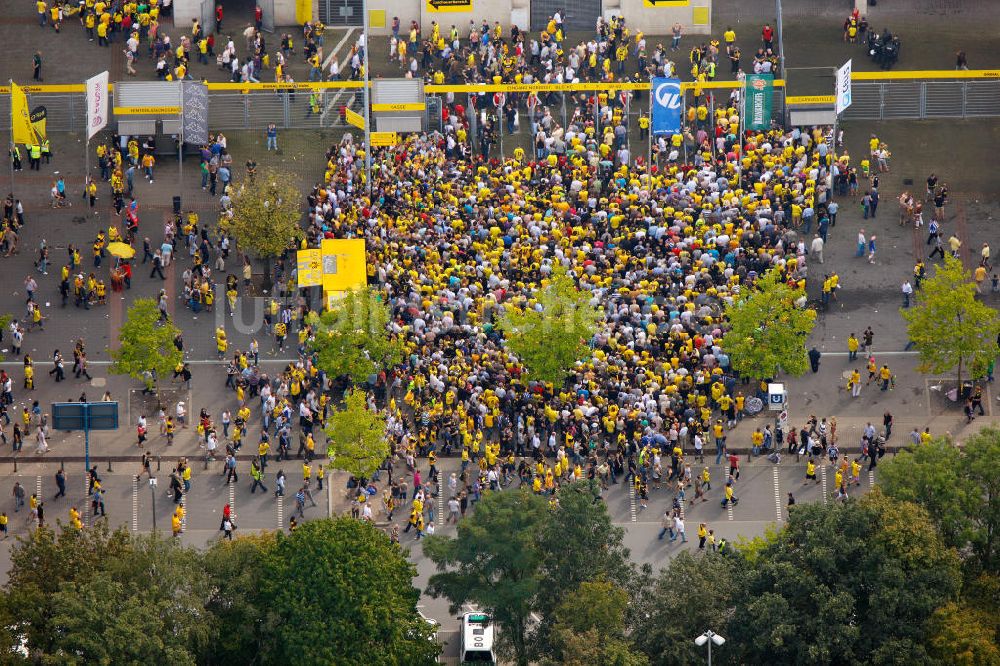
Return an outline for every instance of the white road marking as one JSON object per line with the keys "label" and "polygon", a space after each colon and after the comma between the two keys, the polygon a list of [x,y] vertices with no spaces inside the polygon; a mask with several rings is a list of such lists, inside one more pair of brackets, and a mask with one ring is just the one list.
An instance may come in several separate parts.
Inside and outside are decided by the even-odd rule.
{"label": "white road marking", "polygon": [[133,479],[132,513],[132,528],[133,532],[138,532],[139,527],[138,524],[138,500],[139,476],[134,474]]}
{"label": "white road marking", "polygon": [[870,488],[873,488],[875,484],[875,475],[874,470],[869,470],[868,473],[869,484]]}
{"label": "white road marking", "polygon": [[821,488],[822,492],[823,504],[826,505],[829,499],[828,497],[827,474],[826,465],[820,461],[821,475]]}
{"label": "white road marking", "polygon": [[634,483],[630,487],[629,493],[630,507],[630,512],[631,522],[634,523],[637,521],[636,506],[636,497]]}
{"label": "white road marking", "polygon": [[783,521],[782,514],[782,508],[780,490],[779,472],[777,465],[772,468],[773,473],[774,493],[777,522],[781,523]]}

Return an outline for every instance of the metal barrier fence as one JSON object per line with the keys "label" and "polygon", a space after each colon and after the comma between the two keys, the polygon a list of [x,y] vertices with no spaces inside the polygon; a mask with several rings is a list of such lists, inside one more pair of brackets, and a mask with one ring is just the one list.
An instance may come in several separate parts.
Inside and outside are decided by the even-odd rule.
{"label": "metal barrier fence", "polygon": [[[209,92],[209,126],[214,130],[262,129],[272,122],[282,129],[325,129],[347,127],[342,112],[344,107],[361,112],[363,95],[360,88],[329,88],[320,90],[319,114],[312,113],[309,90],[280,91],[254,90],[247,92],[221,90]],[[47,130],[55,132],[83,132],[86,126],[86,111],[85,98],[82,93],[33,93],[30,100],[31,106],[45,105],[47,113]],[[0,132],[10,132],[10,114],[0,111]],[[0,99],[0,110],[11,108],[9,94],[1,94]]]}
{"label": "metal barrier fence", "polygon": [[875,120],[953,118],[1000,117],[1000,80],[956,80],[952,81],[902,81],[854,82],[852,86],[852,106],[845,111],[842,117],[846,120]]}
{"label": "metal barrier fence", "polygon": [[[853,104],[842,115],[843,120],[871,120],[1000,117],[1000,79],[959,79],[946,80],[858,81],[853,82]],[[229,131],[262,129],[273,121],[281,129],[326,129],[347,127],[341,110],[345,107],[361,112],[363,91],[357,87],[344,88],[326,87],[320,91],[320,114],[311,113],[309,90],[286,91],[282,90],[209,90],[209,122],[212,129]],[[31,94],[31,106],[42,104],[47,108],[47,129],[57,132],[82,132],[85,126],[85,102],[83,93],[59,93],[37,92]],[[541,101],[549,104],[560,121],[569,120],[574,104],[570,93],[551,93]],[[440,103],[428,94],[428,114],[431,128],[440,127]],[[648,108],[648,90],[643,90],[640,102],[629,104],[630,119]],[[783,117],[784,90],[776,87],[773,109],[775,117]],[[0,112],[0,133],[10,129],[10,114]],[[9,95],[0,93],[0,109],[9,109]],[[522,95],[519,106],[522,119],[527,111],[526,95]],[[466,93],[455,93],[457,99],[465,101]],[[591,92],[582,85],[581,92]],[[563,113],[563,99],[567,108]]]}

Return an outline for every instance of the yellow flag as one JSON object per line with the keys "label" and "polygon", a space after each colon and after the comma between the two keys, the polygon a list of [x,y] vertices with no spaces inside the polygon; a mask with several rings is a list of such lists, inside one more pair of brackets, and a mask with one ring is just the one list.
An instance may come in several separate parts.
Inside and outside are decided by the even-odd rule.
{"label": "yellow flag", "polygon": [[11,81],[11,105],[13,129],[12,133],[14,142],[29,145],[36,145],[38,141],[37,135],[32,125],[26,95],[21,87]]}

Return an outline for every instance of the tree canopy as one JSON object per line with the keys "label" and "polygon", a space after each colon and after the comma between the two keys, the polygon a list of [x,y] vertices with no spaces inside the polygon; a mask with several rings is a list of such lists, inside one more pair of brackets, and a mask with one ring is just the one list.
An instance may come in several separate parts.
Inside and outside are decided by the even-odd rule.
{"label": "tree canopy", "polygon": [[[520,665],[551,653],[559,639],[551,631],[555,604],[577,591],[578,584],[592,580],[624,580],[626,586],[631,572],[627,552],[622,545],[622,530],[612,526],[604,502],[595,502],[592,488],[586,483],[578,483],[560,491],[558,504],[552,507],[542,497],[524,491],[494,492],[486,494],[476,506],[475,518],[460,521],[455,539],[437,535],[425,539],[424,551],[442,570],[430,578],[428,590],[432,595],[448,597],[455,612],[467,601],[492,614],[500,629],[498,635],[501,651]],[[532,613],[538,613],[545,628],[532,629]],[[545,636],[531,636],[533,630]]]}
{"label": "tree canopy", "polygon": [[123,528],[111,533],[103,520],[88,528],[37,529],[12,548],[10,577],[0,597],[0,662],[24,662],[23,648],[35,664],[299,664],[325,666],[329,664],[362,663],[410,666],[432,665],[441,648],[433,639],[434,630],[417,611],[418,590],[412,586],[415,569],[398,545],[371,524],[347,518],[306,521],[293,533],[242,536],[201,550],[184,547],[176,539],[130,533]]}
{"label": "tree canopy", "polygon": [[342,518],[304,522],[293,534],[279,536],[273,558],[261,583],[274,606],[271,614],[276,663],[323,664],[344,663],[348,654],[352,663],[385,664],[389,666],[417,666],[433,663],[440,649],[433,639],[433,629],[417,612],[418,591],[411,583],[416,571],[397,544],[391,543],[387,535],[366,522]]}
{"label": "tree canopy", "polygon": [[934,275],[921,284],[917,306],[900,311],[906,323],[908,335],[919,353],[921,371],[938,374],[957,370],[957,381],[961,383],[964,369],[969,369],[973,377],[985,376],[987,365],[1000,354],[997,341],[1000,330],[1000,316],[995,309],[976,299],[976,289],[969,273],[958,259],[946,255],[943,265],[936,266]]}
{"label": "tree canopy", "polygon": [[1000,545],[996,536],[1000,533],[1000,476],[997,472],[997,462],[1000,458],[1000,428],[986,427],[966,439],[960,448],[947,439],[938,439],[909,451],[902,451],[893,459],[880,466],[880,479],[886,494],[895,499],[917,503],[929,513],[948,544],[959,549],[971,547],[977,556],[966,560],[975,572],[981,569],[1000,575]]}
{"label": "tree canopy", "polygon": [[804,289],[790,287],[777,269],[772,269],[762,276],[733,302],[726,307],[725,313],[729,328],[722,341],[722,347],[729,356],[732,366],[742,375],[757,379],[774,378],[780,369],[790,375],[801,375],[809,366],[806,342],[815,324],[815,311],[797,305],[805,296]]}
{"label": "tree canopy", "polygon": [[332,308],[318,315],[310,314],[309,323],[314,330],[308,345],[316,355],[317,366],[331,377],[349,376],[354,383],[363,383],[378,372],[389,369],[402,361],[403,347],[401,340],[387,329],[391,319],[390,309],[379,293],[365,288],[349,291]]}
{"label": "tree canopy", "polygon": [[592,296],[579,290],[570,274],[561,265],[557,265],[544,286],[539,289],[534,303],[508,304],[501,322],[507,348],[514,352],[526,369],[529,379],[551,383],[558,388],[573,370],[576,362],[587,360],[591,354],[590,343],[602,315],[599,309],[590,304]]}
{"label": "tree canopy", "polygon": [[[183,360],[183,353],[174,344],[176,336],[180,334],[180,330],[169,320],[162,320],[156,299],[148,298],[137,298],[129,308],[118,335],[119,347],[109,351],[113,362],[109,370],[115,374],[123,374],[146,383],[148,388],[152,388],[162,378],[169,375]],[[148,377],[147,372],[153,372],[153,378]]]}
{"label": "tree canopy", "polygon": [[363,391],[355,389],[345,396],[345,407],[341,410],[335,410],[328,419],[325,432],[330,441],[328,452],[331,467],[343,470],[358,478],[369,478],[392,452],[386,436],[387,419],[382,411],[368,409],[366,395]]}
{"label": "tree canopy", "polygon": [[302,214],[301,205],[303,197],[293,177],[287,173],[271,169],[261,169],[253,178],[249,177],[233,186],[231,218],[225,215],[220,217],[220,228],[232,235],[240,249],[263,259],[282,255],[290,246],[294,246],[304,235],[301,225]]}

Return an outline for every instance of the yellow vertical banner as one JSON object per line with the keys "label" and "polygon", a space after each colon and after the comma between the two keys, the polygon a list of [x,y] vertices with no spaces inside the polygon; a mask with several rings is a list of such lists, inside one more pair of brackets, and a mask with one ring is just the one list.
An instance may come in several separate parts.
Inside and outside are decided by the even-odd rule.
{"label": "yellow vertical banner", "polygon": [[366,257],[365,239],[324,239],[321,244],[322,254],[322,285],[325,292],[341,292],[363,287],[367,284]]}
{"label": "yellow vertical banner", "polygon": [[364,117],[348,108],[349,109],[345,109],[345,118],[348,123],[360,129],[365,129],[365,122]]}
{"label": "yellow vertical banner", "polygon": [[31,121],[27,97],[23,89],[18,85],[11,82],[12,139],[14,143],[21,143],[27,145],[34,145],[38,144],[38,138]]}
{"label": "yellow vertical banner", "polygon": [[313,17],[312,12],[312,0],[296,0],[296,22],[301,25],[306,23],[312,21]]}
{"label": "yellow vertical banner", "polygon": [[297,280],[299,288],[321,286],[322,282],[322,259],[321,250],[317,249],[297,250]]}

